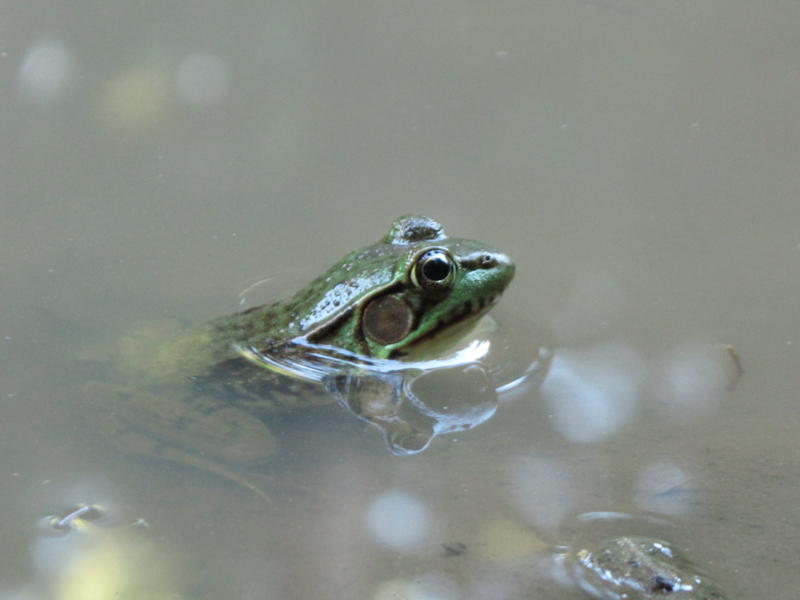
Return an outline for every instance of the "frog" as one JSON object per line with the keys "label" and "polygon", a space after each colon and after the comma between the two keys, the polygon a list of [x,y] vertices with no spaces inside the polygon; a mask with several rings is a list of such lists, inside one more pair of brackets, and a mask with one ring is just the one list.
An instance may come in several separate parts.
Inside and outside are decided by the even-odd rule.
{"label": "frog", "polygon": [[[239,468],[253,468],[266,463],[278,450],[270,425],[277,415],[342,401],[342,382],[356,372],[380,371],[375,365],[425,357],[449,340],[463,335],[495,305],[514,276],[515,267],[508,255],[482,242],[448,236],[439,222],[421,215],[405,215],[393,221],[387,233],[377,242],[352,251],[293,295],[193,326],[177,323],[144,325],[120,339],[105,359],[104,376],[88,382],[85,391],[97,427],[115,446],[127,452],[199,468],[235,480],[260,493],[259,489],[235,474]],[[390,414],[404,388],[378,376],[358,379],[362,399],[359,417],[386,428],[397,447],[415,446],[413,426]]]}
{"label": "frog", "polygon": [[720,587],[699,571],[693,563],[674,549],[670,543],[655,538],[622,536],[604,542],[594,549],[584,548],[575,553],[573,564],[576,579],[584,590],[593,597],[617,600],[648,600],[667,597],[688,600],[731,600]]}

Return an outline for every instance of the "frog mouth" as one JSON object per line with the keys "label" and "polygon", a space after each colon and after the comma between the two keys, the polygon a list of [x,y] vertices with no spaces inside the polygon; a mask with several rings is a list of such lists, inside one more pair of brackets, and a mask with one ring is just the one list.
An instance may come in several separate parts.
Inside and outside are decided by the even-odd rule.
{"label": "frog mouth", "polygon": [[498,301],[500,294],[485,297],[477,300],[468,300],[447,315],[443,317],[438,321],[436,326],[429,335],[434,335],[445,327],[463,320],[469,319],[473,317],[481,315],[491,308]]}
{"label": "frog mouth", "polygon": [[394,357],[401,356],[414,355],[419,352],[426,353],[429,346],[438,347],[440,343],[448,343],[466,334],[479,319],[499,300],[500,293],[475,300],[467,300],[445,316],[441,317],[432,329],[405,347],[394,352]]}
{"label": "frog mouth", "polygon": [[439,318],[434,327],[424,335],[416,339],[409,347],[404,349],[403,353],[428,345],[432,340],[442,338],[458,337],[463,334],[499,300],[500,293],[475,300],[467,300],[446,315]]}

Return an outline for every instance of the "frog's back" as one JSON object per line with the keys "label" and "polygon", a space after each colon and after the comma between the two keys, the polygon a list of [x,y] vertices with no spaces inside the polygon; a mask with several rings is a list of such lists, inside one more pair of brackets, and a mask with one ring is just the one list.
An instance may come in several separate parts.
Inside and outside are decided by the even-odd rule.
{"label": "frog's back", "polygon": [[[195,393],[219,398],[221,403],[229,403],[259,411],[288,410],[303,406],[329,403],[333,399],[318,385],[283,375],[253,363],[237,350],[239,328],[237,314],[214,320],[200,326],[186,327],[174,320],[142,326],[120,340],[115,356],[115,370],[119,379],[131,386],[145,386],[155,389],[174,391],[181,389],[186,393]],[[275,339],[276,347],[281,343]]]}

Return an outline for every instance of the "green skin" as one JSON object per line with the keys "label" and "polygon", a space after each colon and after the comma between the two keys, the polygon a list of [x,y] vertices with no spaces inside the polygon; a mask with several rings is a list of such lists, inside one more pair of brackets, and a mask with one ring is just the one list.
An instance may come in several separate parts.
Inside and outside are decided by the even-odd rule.
{"label": "green skin", "polygon": [[584,549],[577,553],[577,565],[580,570],[579,578],[584,586],[595,597],[614,599],[639,600],[661,599],[667,597],[686,600],[729,600],[727,596],[714,584],[699,574],[692,563],[672,549],[668,543],[650,538],[636,537],[620,537],[607,542],[595,551]]}
{"label": "green skin", "polygon": [[507,256],[479,242],[447,237],[438,223],[421,215],[398,218],[381,241],[350,253],[291,298],[216,319],[185,332],[165,325],[143,328],[122,340],[113,358],[113,382],[91,382],[87,395],[109,438],[128,451],[193,465],[235,479],[220,463],[249,464],[261,463],[276,450],[266,424],[271,413],[333,402],[333,398],[320,383],[305,377],[303,367],[320,362],[308,352],[313,346],[317,355],[348,356],[353,362],[403,358],[406,354],[421,355],[438,340],[460,331],[486,313],[513,278],[514,267]]}

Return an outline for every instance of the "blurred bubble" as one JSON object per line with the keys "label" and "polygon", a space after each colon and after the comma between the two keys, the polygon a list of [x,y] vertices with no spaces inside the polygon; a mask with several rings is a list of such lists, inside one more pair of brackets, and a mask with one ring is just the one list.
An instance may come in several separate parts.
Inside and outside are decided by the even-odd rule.
{"label": "blurred bubble", "polygon": [[662,362],[655,389],[660,400],[669,406],[670,412],[677,410],[684,414],[691,415],[714,408],[718,403],[725,391],[736,378],[736,367],[724,345],[707,342],[688,341],[672,351]]}
{"label": "blurred bubble", "polygon": [[613,434],[630,419],[636,406],[639,390],[645,370],[645,365],[639,353],[627,345],[611,343],[593,347],[560,351],[553,360],[550,372],[542,385],[541,391],[554,417],[554,426],[563,436],[572,441],[586,443],[599,441]]}
{"label": "blurred bubble", "polygon": [[568,465],[560,461],[526,456],[515,458],[510,465],[511,493],[511,502],[528,522],[541,529],[554,529],[574,507],[576,486],[574,479],[568,471]]}
{"label": "blurred bubble", "polygon": [[177,86],[182,97],[191,104],[202,107],[207,107],[219,104],[228,94],[228,69],[226,63],[218,56],[202,53],[188,55],[179,65],[177,76]]}
{"label": "blurred bubble", "polygon": [[643,469],[638,478],[635,488],[635,501],[639,507],[647,510],[670,515],[677,515],[686,513],[693,498],[694,493],[690,486],[690,478],[683,469],[670,462],[657,462],[649,465]]}
{"label": "blurred bubble", "polygon": [[391,491],[383,494],[373,501],[368,510],[367,523],[370,530],[379,542],[397,548],[408,549],[422,542],[429,532],[431,519],[429,511],[425,505],[412,495],[401,491]]}
{"label": "blurred bubble", "polygon": [[113,128],[129,132],[139,131],[156,123],[164,114],[167,104],[167,89],[164,74],[153,68],[137,67],[129,70],[107,84],[102,99],[102,111],[107,121]]}
{"label": "blurred bubble", "polygon": [[430,573],[415,577],[411,580],[395,579],[384,582],[377,588],[373,596],[373,600],[459,600],[462,596],[456,583],[451,577],[441,573]]}
{"label": "blurred bubble", "polygon": [[72,59],[66,47],[60,41],[42,41],[32,47],[26,54],[21,63],[17,74],[19,86],[24,92],[36,100],[44,103],[48,103],[56,100],[63,90],[72,70]]}

